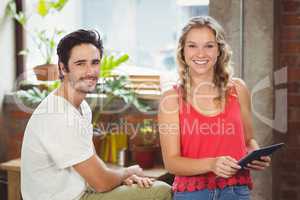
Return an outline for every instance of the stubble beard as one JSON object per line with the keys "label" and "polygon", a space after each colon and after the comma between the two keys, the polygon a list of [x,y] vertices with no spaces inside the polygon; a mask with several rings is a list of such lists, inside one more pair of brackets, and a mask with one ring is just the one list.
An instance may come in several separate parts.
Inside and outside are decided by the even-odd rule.
{"label": "stubble beard", "polygon": [[86,84],[84,79],[80,79],[76,80],[71,80],[69,81],[71,86],[75,89],[75,91],[86,94],[90,94],[91,93],[95,90],[96,86],[96,84],[91,86],[90,86]]}

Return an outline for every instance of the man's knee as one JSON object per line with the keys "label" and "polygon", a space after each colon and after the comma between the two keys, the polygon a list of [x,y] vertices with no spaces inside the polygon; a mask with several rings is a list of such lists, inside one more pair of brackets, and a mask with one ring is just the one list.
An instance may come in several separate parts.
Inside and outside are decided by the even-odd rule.
{"label": "man's knee", "polygon": [[166,200],[170,200],[172,196],[171,187],[171,186],[164,182],[159,181],[155,181],[152,187],[153,193],[155,193],[155,194],[158,200],[159,199]]}

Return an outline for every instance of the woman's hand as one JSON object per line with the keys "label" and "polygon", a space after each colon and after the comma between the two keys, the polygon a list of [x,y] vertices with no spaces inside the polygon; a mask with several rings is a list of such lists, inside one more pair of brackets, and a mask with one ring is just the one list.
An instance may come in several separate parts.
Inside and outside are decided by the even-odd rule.
{"label": "woman's hand", "polygon": [[212,170],[218,177],[227,178],[228,178],[234,175],[241,167],[239,166],[237,161],[233,158],[229,156],[223,156],[219,157],[216,157],[215,160],[212,165]]}
{"label": "woman's hand", "polygon": [[260,157],[260,160],[255,160],[251,162],[251,165],[250,162],[247,166],[247,169],[258,170],[264,170],[268,167],[270,166],[271,162],[271,158],[268,156],[264,156]]}
{"label": "woman's hand", "polygon": [[144,188],[148,188],[152,186],[154,181],[154,179],[146,177],[142,177],[135,175],[133,175],[128,178],[124,180],[124,184],[128,186],[132,186],[131,185],[136,183],[139,187]]}

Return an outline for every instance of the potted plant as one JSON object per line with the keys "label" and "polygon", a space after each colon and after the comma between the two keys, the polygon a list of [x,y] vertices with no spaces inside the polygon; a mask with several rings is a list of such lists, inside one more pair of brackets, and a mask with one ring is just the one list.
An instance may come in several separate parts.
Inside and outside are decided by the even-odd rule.
{"label": "potted plant", "polygon": [[54,54],[56,46],[56,38],[61,35],[64,32],[59,30],[54,30],[54,31],[50,37],[47,36],[45,30],[42,30],[36,34],[38,38],[37,43],[38,43],[38,47],[40,51],[45,62],[44,64],[34,67],[34,71],[38,80],[44,80],[42,81],[49,80],[57,80],[59,77],[58,67],[57,64],[53,64],[52,59],[52,57]]}
{"label": "potted plant", "polygon": [[140,143],[135,144],[133,148],[133,150],[135,154],[135,158],[138,164],[143,168],[151,168],[154,166],[155,162],[156,152],[158,147],[158,143],[157,142],[158,136],[156,124],[158,124],[153,120],[155,119],[143,119],[142,123],[140,124],[138,134],[140,141]]}
{"label": "potted plant", "polygon": [[[17,13],[15,1],[12,0],[8,2],[6,9],[6,13],[18,22],[29,35],[35,45],[39,51],[43,59],[43,64],[34,67],[34,71],[38,80],[57,80],[59,75],[58,70],[58,66],[52,62],[52,58],[55,52],[57,38],[64,32],[61,30],[56,30],[50,31],[45,29],[32,31],[27,28],[27,24],[29,23],[29,17],[27,17],[25,13],[20,11]],[[40,17],[44,17],[53,11],[59,12],[64,7],[68,0],[49,1],[43,0],[39,0],[36,7],[36,12]],[[28,48],[18,53],[21,55],[27,55],[29,52]]]}
{"label": "potted plant", "polygon": [[[117,136],[112,130],[102,130],[98,127],[104,127],[100,125],[106,124],[105,121],[109,121],[106,123],[122,123],[116,116],[120,111],[111,110],[114,103],[120,100],[124,103],[129,104],[133,104],[138,110],[143,112],[148,111],[150,107],[148,106],[137,97],[137,93],[128,86],[132,83],[127,76],[119,75],[114,74],[114,69],[126,62],[129,58],[128,54],[123,54],[118,57],[105,55],[102,59],[102,61],[99,67],[100,68],[99,77],[99,83],[97,84],[96,93],[100,96],[104,96],[102,107],[97,103],[98,107],[93,110],[93,121],[94,133],[99,136],[101,143],[100,147],[101,147],[99,154],[103,160],[107,162],[118,163],[118,158],[122,152],[128,152],[127,145],[128,134],[119,132],[118,132]],[[104,113],[108,113],[109,115],[104,116]],[[113,112],[113,117],[110,117]],[[99,120],[100,116],[103,119]],[[110,119],[105,119],[108,117]]]}
{"label": "potted plant", "polygon": [[[51,84],[44,84],[37,86],[31,86],[28,84],[26,84],[28,88],[19,90],[16,93],[16,97],[21,100],[23,104],[22,106],[25,106],[29,108],[35,108],[43,99],[47,97],[49,93],[60,86],[60,81],[53,81],[55,82],[51,82]],[[25,86],[21,86],[21,88],[23,87]]]}
{"label": "potted plant", "polygon": [[106,98],[104,105],[100,108],[95,113],[93,121],[94,127],[97,127],[98,120],[102,111],[104,111],[114,100],[118,98],[122,99],[126,103],[130,103],[134,105],[139,111],[145,112],[149,110],[150,108],[138,98],[136,92],[127,87],[127,86],[131,84],[128,76],[120,75],[115,75],[113,72],[114,69],[127,61],[129,58],[128,54],[124,54],[116,58],[112,55],[108,56],[106,55],[103,57],[99,67],[100,68],[99,77],[99,83],[97,84],[96,93],[101,94],[105,94]]}

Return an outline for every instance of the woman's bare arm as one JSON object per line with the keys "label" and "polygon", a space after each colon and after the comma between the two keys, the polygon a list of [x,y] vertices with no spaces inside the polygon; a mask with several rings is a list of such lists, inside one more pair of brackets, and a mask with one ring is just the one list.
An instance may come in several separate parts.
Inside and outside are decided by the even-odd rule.
{"label": "woman's bare arm", "polygon": [[[241,109],[241,112],[244,129],[245,143],[248,149],[248,151],[252,151],[258,149],[259,147],[258,143],[257,142],[254,138],[253,124],[252,117],[251,104],[251,100],[250,93],[243,80],[239,79],[234,79],[237,91]],[[259,170],[263,170],[270,165],[271,159],[269,156],[264,156],[260,158],[263,161],[254,161],[250,164],[248,166],[249,168]]]}

